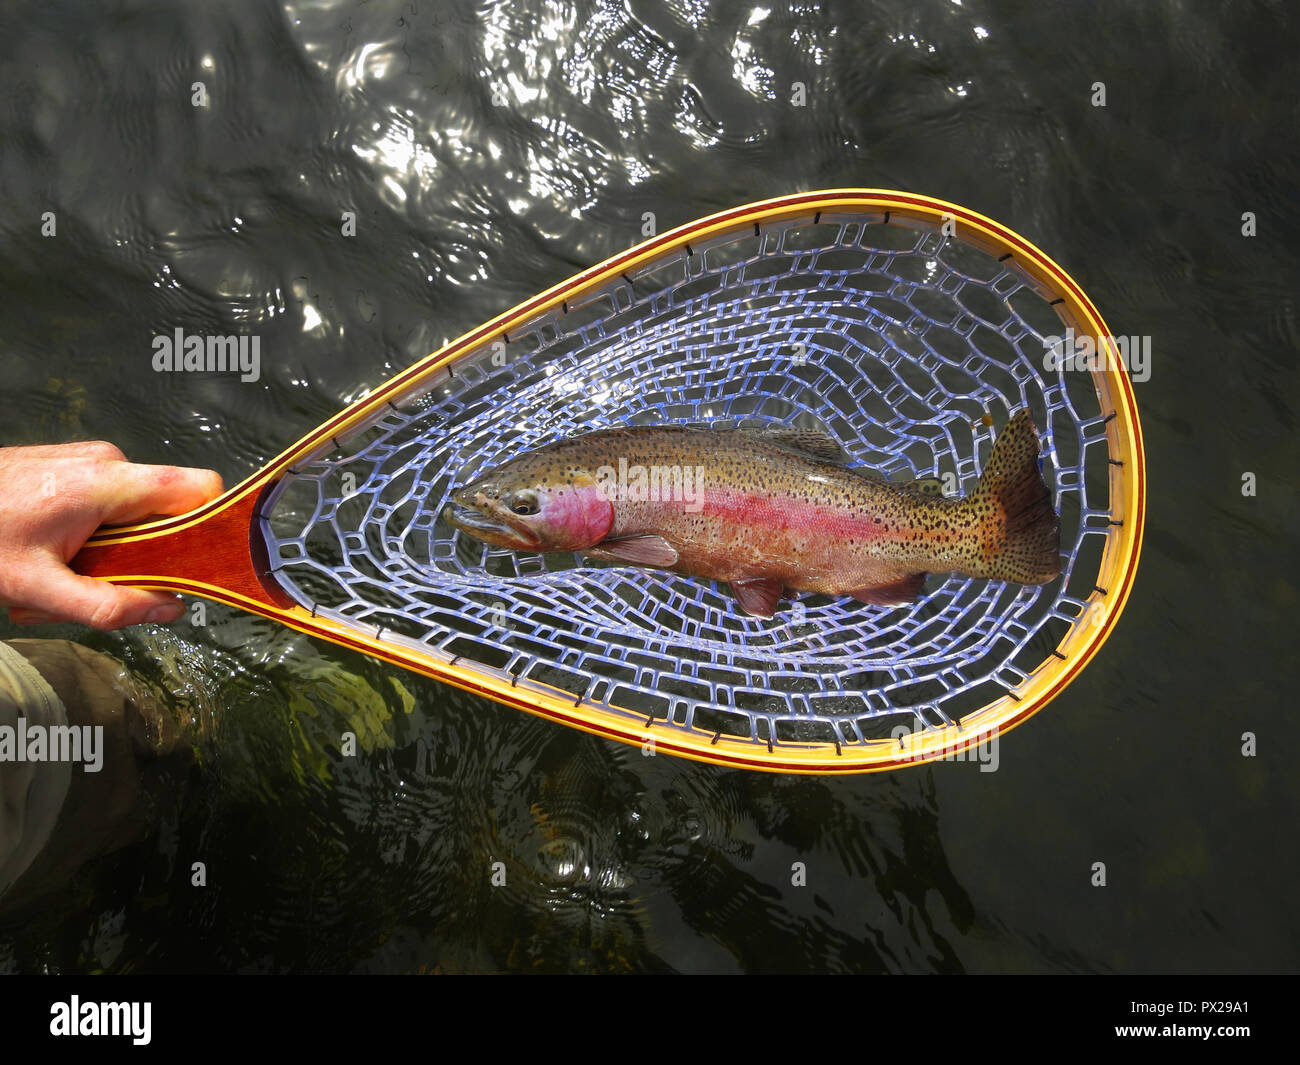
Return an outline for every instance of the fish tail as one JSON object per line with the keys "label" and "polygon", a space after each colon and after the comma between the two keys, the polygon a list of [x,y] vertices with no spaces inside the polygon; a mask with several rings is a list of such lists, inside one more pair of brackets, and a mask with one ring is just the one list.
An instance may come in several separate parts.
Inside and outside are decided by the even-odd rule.
{"label": "fish tail", "polygon": [[966,502],[969,517],[981,536],[978,571],[969,575],[1025,583],[1043,583],[1057,576],[1061,571],[1059,519],[1052,506],[1050,494],[1039,470],[1040,447],[1037,432],[1027,409],[1020,410],[997,436],[987,467]]}

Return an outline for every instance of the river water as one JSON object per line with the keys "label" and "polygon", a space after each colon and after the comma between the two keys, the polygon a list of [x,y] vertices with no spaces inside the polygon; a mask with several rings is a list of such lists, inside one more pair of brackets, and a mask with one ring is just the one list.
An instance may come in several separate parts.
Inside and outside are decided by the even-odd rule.
{"label": "river water", "polygon": [[[199,763],[139,842],[90,864],[35,917],[0,925],[0,968],[7,971],[618,971],[1099,972],[1295,970],[1300,926],[1285,898],[1300,872],[1294,841],[1300,793],[1284,762],[1295,749],[1294,682],[1297,361],[1295,14],[1281,3],[998,3],[909,0],[863,4],[438,2],[128,3],[109,5],[9,3],[0,16],[0,445],[108,438],[135,460],[215,467],[232,485],[352,400],[461,332],[640,239],[648,211],[660,231],[726,207],[799,190],[853,186],[907,189],[964,204],[1008,225],[1054,256],[1085,288],[1116,333],[1151,336],[1151,377],[1135,386],[1146,438],[1150,492],[1145,550],[1134,593],[1115,635],[1068,691],[1002,743],[996,773],[958,762],[845,779],[773,777],[655,757],[558,727],[214,604],[170,628],[99,634],[69,627],[35,630],[109,651],[164,687],[199,735]],[[153,371],[153,336],[254,331],[263,339],[260,379]],[[343,730],[361,737],[361,758],[333,755]],[[356,211],[357,236],[340,240],[341,211]],[[194,861],[209,869],[207,887],[192,887]]]}

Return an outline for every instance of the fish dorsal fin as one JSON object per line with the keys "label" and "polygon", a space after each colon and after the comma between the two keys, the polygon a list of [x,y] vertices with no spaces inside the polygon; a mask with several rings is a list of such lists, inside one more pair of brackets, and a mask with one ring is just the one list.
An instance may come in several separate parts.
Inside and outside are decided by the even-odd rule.
{"label": "fish dorsal fin", "polygon": [[849,460],[838,442],[828,435],[818,430],[794,428],[757,428],[744,430],[774,445],[819,459],[843,465]]}

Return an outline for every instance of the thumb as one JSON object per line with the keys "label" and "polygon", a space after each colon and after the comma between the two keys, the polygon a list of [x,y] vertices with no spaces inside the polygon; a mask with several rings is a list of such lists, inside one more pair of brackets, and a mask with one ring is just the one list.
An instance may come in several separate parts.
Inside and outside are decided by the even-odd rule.
{"label": "thumb", "polygon": [[221,476],[214,471],[204,469],[111,462],[102,466],[103,474],[92,485],[91,497],[101,508],[101,523],[113,525],[123,524],[158,515],[179,515],[195,509],[220,495],[223,487]]}

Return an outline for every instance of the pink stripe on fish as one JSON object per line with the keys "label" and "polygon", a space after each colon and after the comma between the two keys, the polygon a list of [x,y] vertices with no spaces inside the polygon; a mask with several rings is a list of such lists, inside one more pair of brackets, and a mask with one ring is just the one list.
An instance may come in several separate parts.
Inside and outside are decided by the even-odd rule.
{"label": "pink stripe on fish", "polygon": [[755,531],[799,533],[804,530],[867,541],[889,539],[896,534],[892,521],[884,516],[852,512],[836,506],[822,505],[788,497],[759,494],[710,485],[704,494],[701,514],[711,519],[739,527],[749,527]]}

